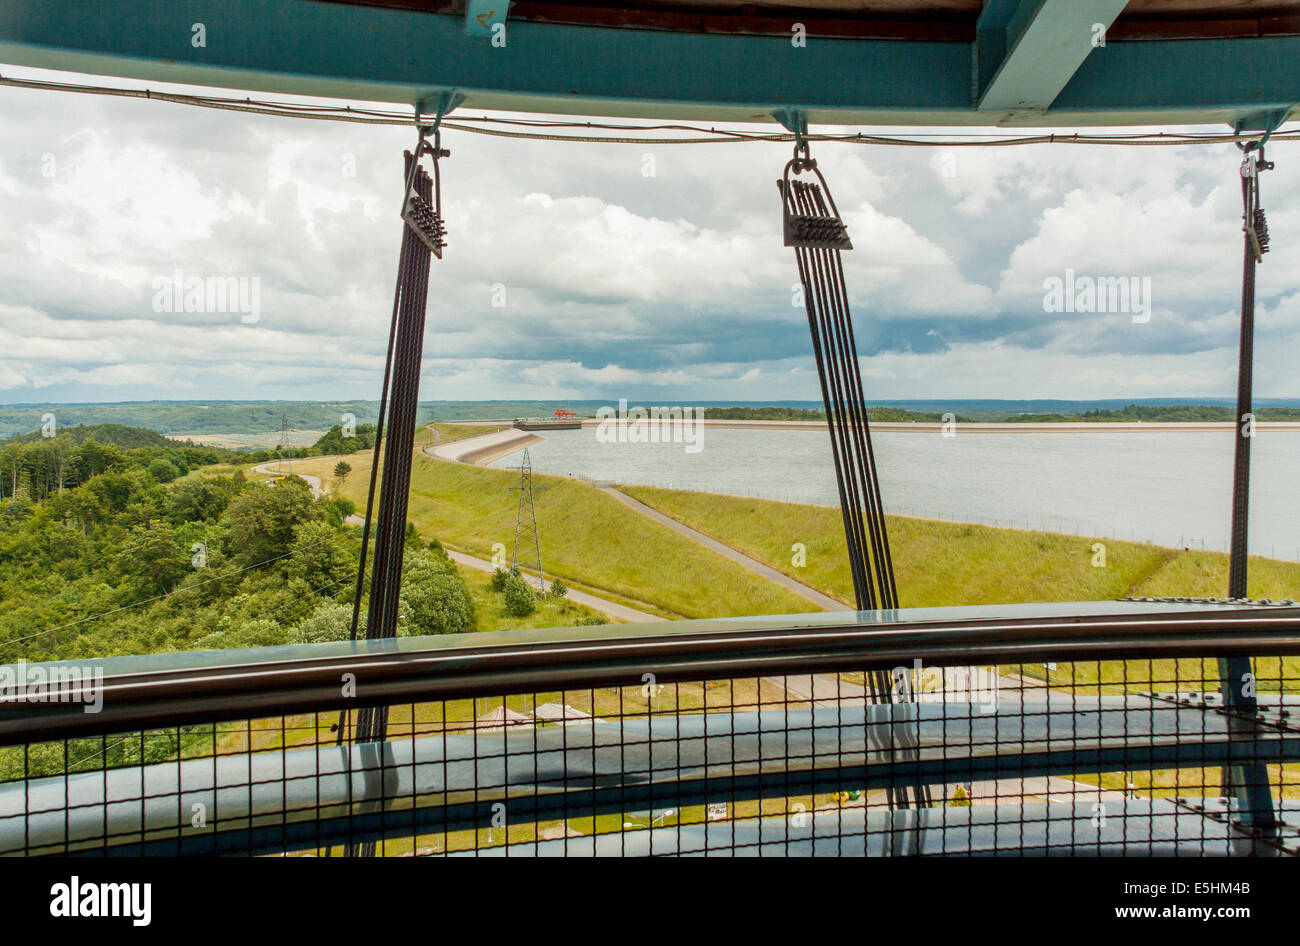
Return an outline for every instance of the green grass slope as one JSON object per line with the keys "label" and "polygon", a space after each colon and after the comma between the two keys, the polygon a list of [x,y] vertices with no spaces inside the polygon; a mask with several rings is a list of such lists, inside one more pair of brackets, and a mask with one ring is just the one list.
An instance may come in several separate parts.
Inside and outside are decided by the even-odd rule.
{"label": "green grass slope", "polygon": [[[1221,553],[1171,549],[1147,544],[891,516],[887,525],[901,602],[906,607],[1114,599],[1130,595],[1169,596],[1221,596],[1227,593],[1227,556]],[[840,511],[836,508],[628,485],[623,491],[668,515],[847,603],[853,599]],[[1300,564],[1252,557],[1249,594],[1259,598],[1300,598]],[[800,568],[793,564],[795,543],[806,547],[806,564]],[[1093,545],[1105,544],[1105,566],[1095,567]]]}
{"label": "green grass slope", "polygon": [[[668,616],[707,617],[797,613],[819,610],[811,603],[638,513],[583,481],[560,477],[535,475],[536,505],[546,575],[562,577],[568,584],[644,608],[648,603]],[[408,517],[424,534],[433,535],[448,546],[490,559],[498,542],[509,554],[513,547],[518,500],[518,473],[437,460],[418,452],[414,457]],[[371,459],[367,452],[348,457],[353,470],[342,486],[342,493],[364,508]],[[295,472],[321,475],[327,488],[333,484],[332,462],[295,461]]]}

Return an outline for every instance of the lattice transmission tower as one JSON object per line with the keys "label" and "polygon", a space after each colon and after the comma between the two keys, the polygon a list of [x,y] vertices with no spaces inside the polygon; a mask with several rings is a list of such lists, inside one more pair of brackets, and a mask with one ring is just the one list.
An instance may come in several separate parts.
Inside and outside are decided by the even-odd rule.
{"label": "lattice transmission tower", "polygon": [[520,563],[521,545],[528,558],[524,564],[536,569],[539,589],[545,589],[540,549],[540,541],[535,512],[534,491],[545,491],[548,487],[534,487],[529,452],[525,447],[522,457],[520,471],[520,485],[510,490],[520,492],[518,508],[515,537],[511,560],[511,569],[516,568]]}

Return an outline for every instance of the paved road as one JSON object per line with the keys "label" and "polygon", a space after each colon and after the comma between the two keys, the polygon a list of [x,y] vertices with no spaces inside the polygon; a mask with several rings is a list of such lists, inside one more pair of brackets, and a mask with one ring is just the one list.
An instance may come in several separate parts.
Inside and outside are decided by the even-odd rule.
{"label": "paved road", "polygon": [[[636,623],[666,620],[664,618],[574,589],[569,589],[567,596],[570,600],[624,621]],[[489,573],[498,568],[492,562],[449,549],[447,554],[457,563]]]}
{"label": "paved road", "polygon": [[[288,469],[271,469],[281,465],[281,461],[277,460],[262,464],[252,468],[253,473],[268,475],[294,475],[306,481],[311,489],[314,497],[319,498],[324,495],[323,484],[321,478],[314,475],[301,473],[292,470],[292,462],[288,463]],[[332,456],[312,457],[311,460],[322,460],[339,459],[339,457]]]}
{"label": "paved road", "polygon": [[769,566],[740,552],[735,549],[668,516],[611,486],[604,486],[599,488],[643,515],[681,534],[754,572],[762,577],[803,597],[827,611],[845,612],[855,610],[843,603],[799,582]]}

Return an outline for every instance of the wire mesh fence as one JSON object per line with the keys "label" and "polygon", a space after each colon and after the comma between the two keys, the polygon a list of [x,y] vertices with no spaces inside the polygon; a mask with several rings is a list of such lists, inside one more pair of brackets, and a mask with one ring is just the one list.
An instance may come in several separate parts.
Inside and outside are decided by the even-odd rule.
{"label": "wire mesh fence", "polygon": [[[617,686],[507,692],[440,700],[389,702],[386,742],[354,743],[357,711],[331,708],[15,744],[0,748],[0,854],[411,856],[1122,854],[1165,855],[1300,854],[1300,655],[1260,657],[1248,663],[1248,703],[1224,697],[1221,659],[1184,657],[1021,664],[929,666],[918,660],[883,671],[879,663],[796,674],[667,680],[648,672]],[[872,687],[884,672],[890,692]]]}

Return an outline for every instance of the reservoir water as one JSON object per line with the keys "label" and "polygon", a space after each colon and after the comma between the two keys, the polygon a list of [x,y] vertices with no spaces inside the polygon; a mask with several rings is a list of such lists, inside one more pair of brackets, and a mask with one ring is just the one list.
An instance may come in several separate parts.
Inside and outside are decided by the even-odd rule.
{"label": "reservoir water", "polygon": [[[876,433],[873,438],[885,508],[892,513],[1221,550],[1228,549],[1233,432],[1020,433],[1000,434],[960,433],[956,437],[935,433]],[[764,430],[705,428],[698,452],[689,452],[682,443],[600,443],[595,427],[545,433],[545,442],[529,448],[534,470],[622,483],[714,492],[835,506],[838,500],[828,435],[824,430]],[[1255,554],[1300,561],[1300,432],[1260,430],[1252,450],[1250,552]],[[517,453],[490,464],[502,468],[518,468]]]}

